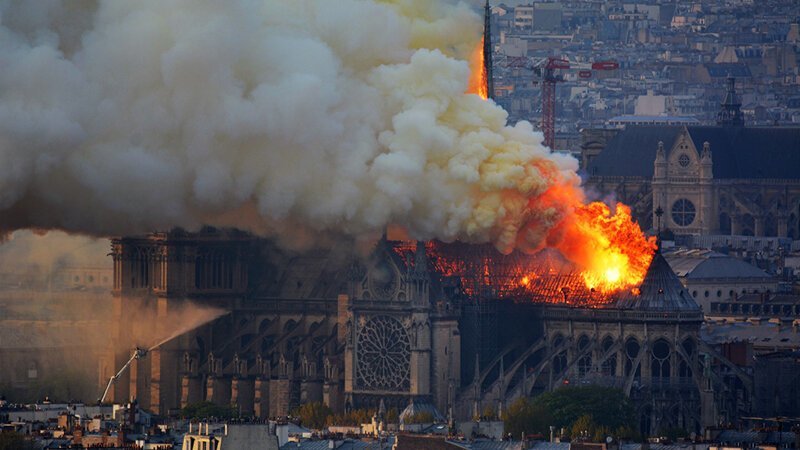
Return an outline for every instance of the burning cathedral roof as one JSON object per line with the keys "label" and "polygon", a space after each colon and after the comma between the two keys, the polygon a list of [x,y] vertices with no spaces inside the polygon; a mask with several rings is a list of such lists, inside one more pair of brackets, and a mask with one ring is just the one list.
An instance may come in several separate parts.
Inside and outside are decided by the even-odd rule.
{"label": "burning cathedral roof", "polygon": [[[488,298],[511,299],[517,302],[541,303],[583,308],[600,308],[645,311],[700,312],[699,308],[659,251],[655,255],[639,287],[605,294],[588,286],[577,267],[564,258],[556,249],[546,249],[531,255],[515,252],[509,255],[502,255],[489,246],[454,244],[428,243],[427,252],[435,272],[444,277],[455,277],[459,279],[463,293],[470,298]],[[394,248],[408,263],[413,264],[408,248],[400,246]]]}

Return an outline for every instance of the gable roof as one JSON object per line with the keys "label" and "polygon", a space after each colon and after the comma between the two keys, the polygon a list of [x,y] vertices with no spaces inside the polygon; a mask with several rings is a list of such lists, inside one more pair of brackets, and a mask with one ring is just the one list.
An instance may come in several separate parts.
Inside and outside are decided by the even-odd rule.
{"label": "gable roof", "polygon": [[[800,179],[800,128],[778,127],[733,127],[711,126],[686,126],[687,131],[699,152],[705,142],[709,142],[712,154],[714,179]],[[592,160],[587,168],[589,176],[615,176],[652,178],[654,169],[653,165],[659,141],[664,142],[665,149],[669,150],[683,130],[684,126],[628,126],[613,137],[602,152]]]}

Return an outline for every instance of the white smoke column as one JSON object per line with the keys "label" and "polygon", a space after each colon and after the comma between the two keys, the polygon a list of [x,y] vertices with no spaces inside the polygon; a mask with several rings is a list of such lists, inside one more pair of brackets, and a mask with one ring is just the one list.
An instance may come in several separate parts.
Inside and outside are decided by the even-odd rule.
{"label": "white smoke column", "polygon": [[567,209],[565,205],[532,201],[555,185],[577,191],[576,160],[550,154],[528,122],[506,127],[507,114],[493,103],[464,93],[470,71],[465,60],[480,38],[482,21],[466,6],[420,0],[374,1],[336,0],[210,1],[158,1],[92,2],[3,2],[0,18],[0,229],[37,228],[103,235],[116,235],[205,225],[232,226],[257,232],[307,236],[331,234],[375,235],[391,224],[405,228],[412,238],[494,242],[505,251],[521,241],[517,231],[525,224],[525,239],[538,246]]}

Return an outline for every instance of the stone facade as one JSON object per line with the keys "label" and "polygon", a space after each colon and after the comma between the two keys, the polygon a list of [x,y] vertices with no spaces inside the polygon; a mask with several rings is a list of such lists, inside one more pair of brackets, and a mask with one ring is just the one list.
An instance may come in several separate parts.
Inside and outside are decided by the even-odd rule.
{"label": "stone facade", "polygon": [[[199,233],[172,232],[113,240],[115,321],[108,352],[101,366],[100,379],[108,380],[129,358],[133,347],[151,348],[146,357],[134,360],[129,370],[115,382],[106,401],[137,399],[142,407],[164,415],[204,399],[220,405],[234,405],[242,414],[264,417],[282,416],[302,403],[323,401],[338,413],[349,407],[374,407],[383,398],[390,406],[405,407],[412,398],[432,402],[443,411],[447,409],[460,382],[460,338],[458,332],[458,311],[432,281],[422,245],[406,264],[388,245],[381,245],[367,262],[355,260],[350,264],[332,263],[329,254],[284,255],[269,243],[241,232],[209,230]],[[198,322],[197,314],[212,307],[229,312],[209,323]]]}

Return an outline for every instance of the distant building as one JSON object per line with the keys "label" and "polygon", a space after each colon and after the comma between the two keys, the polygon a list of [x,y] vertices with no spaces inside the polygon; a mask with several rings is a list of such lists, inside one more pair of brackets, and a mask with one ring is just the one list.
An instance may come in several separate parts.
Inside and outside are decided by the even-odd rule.
{"label": "distant building", "polygon": [[235,450],[239,449],[256,450],[276,450],[280,448],[279,439],[276,433],[276,427],[275,423],[263,424],[221,424],[199,423],[195,425],[190,423],[189,432],[184,435],[181,449],[186,450],[221,450],[230,449]]}
{"label": "distant building", "polygon": [[699,125],[700,121],[693,117],[662,115],[623,115],[611,118],[606,122],[610,127],[619,128],[623,128],[627,126],[648,125]]}
{"label": "distant building", "polygon": [[631,126],[612,134],[607,131],[585,132],[582,146],[588,179],[586,185],[602,193],[615,193],[619,200],[631,206],[636,217],[645,229],[669,229],[678,234],[719,234],[800,238],[800,128],[764,127],[744,127],[739,101],[734,88],[733,80],[729,78],[727,95],[720,108],[717,126]]}
{"label": "distant building", "polygon": [[665,253],[665,257],[684,286],[707,315],[711,312],[711,302],[718,302],[735,301],[745,294],[765,294],[778,292],[778,280],[760,269],[745,262],[735,258],[709,250],[679,250],[673,252]]}

